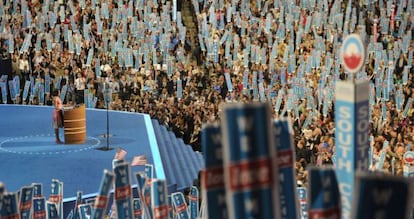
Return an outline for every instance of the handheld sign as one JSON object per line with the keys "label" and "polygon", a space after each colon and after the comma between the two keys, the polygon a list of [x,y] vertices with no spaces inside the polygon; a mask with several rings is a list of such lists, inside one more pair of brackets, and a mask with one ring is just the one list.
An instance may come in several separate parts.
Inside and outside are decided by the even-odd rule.
{"label": "handheld sign", "polygon": [[311,168],[309,171],[309,198],[308,202],[309,208],[309,218],[340,218],[340,196],[337,179],[336,178],[334,169],[331,167],[327,167],[325,168]]}
{"label": "handheld sign", "polygon": [[168,202],[167,195],[166,184],[164,180],[154,179],[151,183],[151,198],[152,214],[154,219],[168,219]]}
{"label": "handheld sign", "polygon": [[202,189],[203,197],[205,197],[206,207],[207,211],[206,212],[208,218],[227,218],[227,211],[225,197],[224,176],[223,163],[221,135],[221,130],[218,124],[213,124],[209,123],[204,126],[202,132],[202,145],[204,153],[205,169],[201,171],[201,185]]}
{"label": "handheld sign", "polygon": [[408,151],[404,153],[403,158],[405,164],[412,164],[410,165],[414,164],[414,152],[412,151]]}
{"label": "handheld sign", "polygon": [[115,177],[115,198],[117,213],[119,217],[127,219],[133,218],[133,214],[132,209],[133,211],[132,200],[132,193],[130,175],[130,168],[129,163],[120,163],[122,164],[117,164],[114,169]]}
{"label": "handheld sign", "polygon": [[277,152],[277,159],[275,159],[276,164],[277,162],[279,179],[280,193],[281,218],[287,218],[292,219],[299,218],[299,209],[296,191],[297,189],[296,185],[297,183],[296,176],[296,172],[294,166],[295,157],[292,125],[289,120],[285,119],[281,119],[273,122],[273,133],[275,140],[275,145]]}
{"label": "handheld sign", "polygon": [[189,219],[189,217],[187,209],[187,205],[185,201],[184,196],[181,192],[177,192],[172,194],[172,199],[174,207],[177,213],[177,218],[180,219]]}
{"label": "handheld sign", "polygon": [[94,207],[92,213],[92,218],[97,219],[101,219],[104,217],[105,211],[108,205],[110,189],[111,189],[113,184],[114,178],[114,173],[105,169],[104,172],[103,177],[101,181],[99,192],[94,204]]}
{"label": "handheld sign", "polygon": [[0,211],[0,218],[20,219],[19,213],[18,200],[18,194],[16,193],[7,193],[2,196],[2,199],[0,203],[2,203],[2,205]]}
{"label": "handheld sign", "polygon": [[360,70],[364,63],[365,57],[365,48],[360,36],[356,34],[352,34],[347,36],[344,40],[340,51],[342,63],[345,70],[351,73],[355,73]]}
{"label": "handheld sign", "polygon": [[190,219],[194,219],[198,218],[199,208],[198,210],[199,202],[199,192],[197,187],[196,186],[192,186],[190,190],[189,199],[189,211]]}
{"label": "handheld sign", "polygon": [[308,213],[307,196],[307,189],[304,187],[298,187],[297,190],[297,196],[299,201],[300,207],[300,215],[302,219],[307,219],[308,217]]}
{"label": "handheld sign", "polygon": [[46,201],[44,197],[40,198],[34,198],[33,201],[33,219],[41,219],[46,218]]}
{"label": "handheld sign", "polygon": [[33,190],[33,186],[26,186],[21,188],[20,197],[19,207],[20,213],[20,218],[23,219],[29,219],[31,218],[32,206]]}
{"label": "handheld sign", "polygon": [[352,218],[358,219],[367,218],[404,218],[406,219],[411,218],[410,215],[412,209],[413,195],[413,182],[409,179],[397,176],[390,176],[382,174],[368,173],[356,173],[356,183],[354,197]]}
{"label": "handheld sign", "polygon": [[271,115],[269,105],[261,103],[251,103],[249,104],[230,104],[224,105],[221,125],[223,137],[224,172],[225,180],[227,207],[228,205],[228,218],[235,218],[239,219],[248,218],[280,218],[279,198],[279,181],[276,179],[278,170],[277,166],[272,165],[271,154],[275,154],[275,149],[271,131]]}

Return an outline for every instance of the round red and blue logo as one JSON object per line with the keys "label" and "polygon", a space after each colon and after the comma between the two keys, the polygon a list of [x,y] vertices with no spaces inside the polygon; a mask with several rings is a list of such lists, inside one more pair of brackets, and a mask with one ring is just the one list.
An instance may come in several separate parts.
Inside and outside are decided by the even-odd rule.
{"label": "round red and blue logo", "polygon": [[354,73],[360,70],[362,67],[364,63],[365,57],[365,48],[360,36],[356,34],[351,34],[346,37],[343,42],[341,50],[341,55],[342,63],[346,71],[351,72],[349,73]]}
{"label": "round red and blue logo", "polygon": [[405,152],[403,156],[403,161],[404,159],[405,164],[414,164],[414,152],[412,151],[408,151],[406,152]]}

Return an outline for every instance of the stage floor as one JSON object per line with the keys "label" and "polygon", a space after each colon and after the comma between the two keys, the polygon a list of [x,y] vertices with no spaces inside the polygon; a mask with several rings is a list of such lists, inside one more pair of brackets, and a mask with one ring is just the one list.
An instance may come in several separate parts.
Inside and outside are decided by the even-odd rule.
{"label": "stage floor", "polygon": [[[35,182],[43,184],[44,194],[48,198],[51,189],[50,184],[52,179],[58,179],[64,183],[64,198],[76,197],[76,191],[82,191],[84,195],[97,193],[104,169],[112,169],[112,162],[117,148],[121,147],[127,151],[126,160],[131,161],[134,156],[146,154],[149,163],[156,163],[155,174],[159,176],[164,174],[161,166],[150,117],[145,114],[109,111],[109,123],[110,131],[109,146],[116,149],[109,151],[102,151],[96,149],[107,145],[107,139],[103,136],[107,131],[106,110],[86,109],[86,117],[87,139],[85,143],[77,145],[56,144],[55,141],[51,118],[53,107],[44,106],[0,105],[0,180],[5,184],[7,191],[18,191],[21,187]],[[131,172],[144,171],[143,167],[131,167]],[[131,174],[132,184],[136,184],[133,174]],[[61,139],[64,139],[62,128],[60,132]]]}

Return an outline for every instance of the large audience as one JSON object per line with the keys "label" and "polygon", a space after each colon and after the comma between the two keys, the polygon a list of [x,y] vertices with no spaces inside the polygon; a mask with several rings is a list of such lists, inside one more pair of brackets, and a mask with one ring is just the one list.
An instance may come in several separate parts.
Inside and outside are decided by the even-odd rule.
{"label": "large audience", "polygon": [[[398,175],[403,175],[403,153],[414,149],[414,111],[411,98],[414,98],[413,71],[413,36],[414,18],[412,2],[404,0],[395,5],[390,1],[307,1],[253,1],[239,0],[227,1],[195,0],[191,2],[193,16],[190,20],[197,25],[196,33],[190,31],[184,24],[180,6],[166,0],[144,1],[130,1],[70,0],[65,2],[44,0],[18,1],[0,1],[0,33],[2,53],[10,56],[12,69],[4,83],[17,76],[20,85],[17,97],[8,96],[9,102],[17,104],[51,104],[50,93],[54,89],[65,90],[64,103],[69,104],[86,103],[88,107],[105,108],[104,90],[110,87],[112,91],[110,109],[150,114],[196,150],[201,150],[201,124],[220,120],[222,105],[229,102],[246,102],[267,101],[272,104],[274,118],[287,117],[291,119],[295,133],[296,167],[299,183],[306,183],[306,168],[311,165],[330,165],[335,158],[334,83],[339,80],[369,80],[371,84],[370,91],[370,135],[373,161],[371,168]],[[339,51],[343,37],[351,33],[359,33],[367,47],[367,58],[362,70],[354,75],[348,73],[342,68]],[[29,94],[25,94],[24,89],[27,80],[31,85]],[[386,160],[378,166],[382,151],[386,153]]]}

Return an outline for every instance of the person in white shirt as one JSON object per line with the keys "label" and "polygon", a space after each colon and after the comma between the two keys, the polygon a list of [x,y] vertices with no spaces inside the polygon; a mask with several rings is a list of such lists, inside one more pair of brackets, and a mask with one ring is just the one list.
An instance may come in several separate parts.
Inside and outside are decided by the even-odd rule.
{"label": "person in white shirt", "polygon": [[84,92],[86,84],[86,78],[81,74],[83,73],[78,72],[77,74],[77,78],[75,79],[75,83],[74,83],[76,91],[76,104],[79,104],[84,103]]}
{"label": "person in white shirt", "polygon": [[30,68],[28,58],[26,53],[24,53],[22,57],[18,61],[18,68],[21,73],[22,77],[23,75],[23,80],[26,80],[24,81],[31,79],[29,78],[30,72]]}

